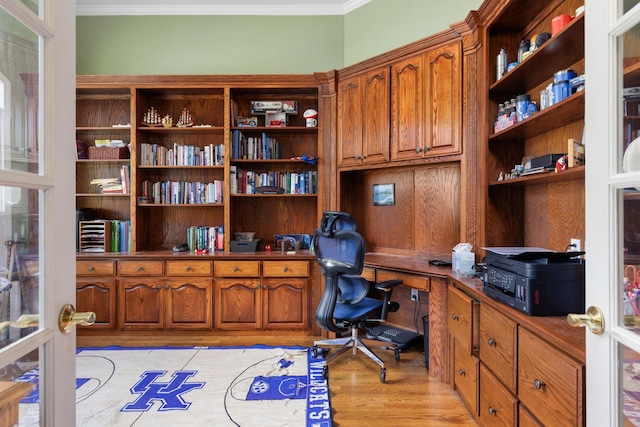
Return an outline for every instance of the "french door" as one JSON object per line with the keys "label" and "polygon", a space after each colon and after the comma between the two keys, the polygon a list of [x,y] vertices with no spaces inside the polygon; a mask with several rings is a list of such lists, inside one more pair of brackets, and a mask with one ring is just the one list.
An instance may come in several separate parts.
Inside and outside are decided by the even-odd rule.
{"label": "french door", "polygon": [[75,0],[0,0],[0,380],[6,384],[28,383],[33,390],[26,399],[30,404],[20,404],[20,425],[75,426],[75,332],[63,333],[58,326],[61,310],[66,304],[75,302],[74,191],[75,105]]}

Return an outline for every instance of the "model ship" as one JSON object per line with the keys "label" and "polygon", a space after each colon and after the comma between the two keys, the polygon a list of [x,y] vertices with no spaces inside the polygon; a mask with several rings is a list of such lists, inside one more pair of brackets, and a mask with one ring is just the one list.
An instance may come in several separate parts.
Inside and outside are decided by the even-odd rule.
{"label": "model ship", "polygon": [[154,107],[151,107],[144,113],[142,123],[143,125],[152,126],[160,126],[162,123],[162,117]]}
{"label": "model ship", "polygon": [[176,124],[177,127],[189,127],[193,126],[193,123],[191,115],[189,111],[185,108],[184,108],[180,116],[179,120]]}

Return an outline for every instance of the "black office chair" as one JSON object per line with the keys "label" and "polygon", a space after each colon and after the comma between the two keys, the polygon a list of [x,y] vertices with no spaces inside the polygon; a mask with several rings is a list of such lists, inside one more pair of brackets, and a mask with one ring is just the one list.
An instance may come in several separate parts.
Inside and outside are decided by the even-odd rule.
{"label": "black office chair", "polygon": [[[375,284],[375,289],[382,293],[383,299],[370,297],[370,282],[360,275],[363,268],[365,243],[363,238],[356,230],[355,220],[348,214],[343,212],[324,212],[320,227],[315,232],[313,241],[316,258],[325,278],[325,287],[316,312],[316,320],[321,329],[337,333],[351,332],[349,337],[316,341],[313,350],[316,355],[321,345],[342,345],[339,349],[326,359],[326,363],[348,349],[352,349],[355,355],[358,348],[381,367],[381,381],[385,383],[386,373],[385,363],[359,338],[359,331],[368,328],[371,322],[379,324],[385,321],[388,312],[398,310],[399,304],[390,301],[393,286],[403,283],[400,279],[387,281]],[[396,359],[399,360],[400,350],[397,345],[386,345],[379,348],[394,350]],[[327,378],[328,368],[325,363],[322,377]]]}

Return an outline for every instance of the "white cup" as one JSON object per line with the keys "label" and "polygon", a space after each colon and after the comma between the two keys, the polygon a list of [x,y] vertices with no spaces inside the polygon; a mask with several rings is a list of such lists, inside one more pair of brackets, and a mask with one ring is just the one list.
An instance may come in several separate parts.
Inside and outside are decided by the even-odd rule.
{"label": "white cup", "polygon": [[306,121],[306,127],[316,127],[318,123],[316,118],[307,118]]}

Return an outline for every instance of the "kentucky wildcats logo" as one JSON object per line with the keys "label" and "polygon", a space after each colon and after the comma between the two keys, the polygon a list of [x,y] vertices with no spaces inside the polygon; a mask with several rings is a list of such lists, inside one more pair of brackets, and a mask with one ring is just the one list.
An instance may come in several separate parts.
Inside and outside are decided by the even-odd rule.
{"label": "kentucky wildcats logo", "polygon": [[195,382],[187,383],[186,381],[197,373],[197,371],[177,371],[173,374],[170,383],[158,381],[156,380],[166,374],[167,371],[147,371],[142,374],[140,381],[133,386],[130,390],[132,394],[141,394],[134,402],[129,403],[122,408],[122,412],[147,411],[152,407],[154,401],[160,401],[161,405],[158,411],[183,410],[187,410],[192,403],[183,401],[182,395],[192,390],[204,388],[205,382]]}

